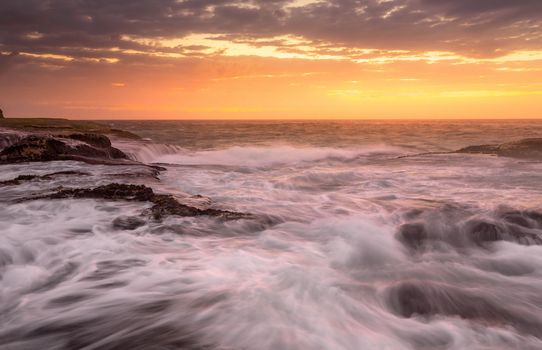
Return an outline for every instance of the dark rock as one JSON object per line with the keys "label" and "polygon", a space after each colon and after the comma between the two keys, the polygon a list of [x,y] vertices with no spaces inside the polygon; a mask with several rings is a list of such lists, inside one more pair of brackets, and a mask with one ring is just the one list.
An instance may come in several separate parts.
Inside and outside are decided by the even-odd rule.
{"label": "dark rock", "polygon": [[148,166],[152,168],[153,169],[154,169],[159,172],[166,171],[167,171],[167,168],[160,166],[154,165],[150,165]]}
{"label": "dark rock", "polygon": [[503,219],[509,223],[513,224],[527,228],[542,228],[542,213],[537,212],[533,211],[507,211],[500,215]]}
{"label": "dark rock", "polygon": [[29,136],[12,145],[7,147],[0,152],[0,162],[5,163],[13,163],[29,161],[48,161],[53,160],[61,154],[65,154],[69,147],[63,142],[53,138],[37,136]]}
{"label": "dark rock", "polygon": [[5,118],[3,112],[2,108],[1,110],[0,108],[0,119],[4,119]]}
{"label": "dark rock", "polygon": [[467,233],[470,239],[474,242],[480,245],[486,243],[499,241],[504,239],[503,232],[496,224],[483,221],[472,221],[467,224]]}
{"label": "dark rock", "polygon": [[176,199],[171,196],[167,195],[155,195],[152,201],[154,205],[151,209],[152,214],[155,219],[160,219],[165,216],[171,215],[186,216],[193,216],[204,215],[201,210],[194,207],[192,207],[179,203]]}
{"label": "dark rock", "polygon": [[422,315],[427,315],[433,312],[431,303],[428,296],[421,287],[412,283],[403,283],[393,289],[390,298],[390,303],[393,310],[402,317],[408,318],[415,314]]}
{"label": "dark rock", "polygon": [[2,268],[8,265],[13,263],[13,259],[10,252],[8,250],[2,249],[0,247],[0,268]]}
{"label": "dark rock", "polygon": [[472,248],[491,249],[493,243],[504,241],[524,245],[542,245],[542,213],[532,210],[512,210],[508,208],[501,208],[495,213],[485,213],[481,216],[477,211],[469,210],[452,210],[445,206],[434,210],[426,211],[420,216],[398,227],[395,237],[406,247],[410,249],[410,253],[422,253],[432,250],[444,250],[453,249],[463,253],[470,253]]}
{"label": "dark rock", "polygon": [[201,209],[180,203],[172,196],[168,195],[155,195],[152,201],[155,205],[150,209],[155,219],[160,219],[163,217],[172,215],[183,216],[208,216],[217,217],[228,220],[234,220],[251,217],[250,215],[241,213],[212,209]]}
{"label": "dark rock", "polygon": [[133,133],[119,129],[111,128],[109,132],[113,135],[119,137],[129,139],[139,140],[142,138],[141,137]]}
{"label": "dark rock", "polygon": [[112,147],[108,138],[102,135],[92,134],[73,134],[66,138],[56,137],[45,135],[34,135],[28,136],[5,148],[0,153],[0,164],[26,162],[42,161],[65,160],[74,160],[85,161],[89,163],[103,163],[107,164],[112,160],[126,160],[129,158],[121,151]]}
{"label": "dark rock", "polygon": [[10,146],[19,141],[23,138],[20,134],[8,132],[1,132],[0,135],[0,150],[6,147]]}
{"label": "dark rock", "polygon": [[[509,325],[521,331],[538,336],[542,336],[542,320],[528,304],[511,306],[502,303],[490,293],[485,294],[474,291],[464,290],[455,286],[424,281],[420,282],[411,281],[398,284],[388,289],[388,304],[394,312],[402,317],[409,318],[415,315],[430,317],[435,315],[456,316],[466,319],[481,321],[485,323],[503,325]],[[534,296],[533,304],[537,305],[538,297]]]}
{"label": "dark rock", "polygon": [[155,194],[152,189],[143,185],[137,185],[114,183],[94,188],[86,188],[62,189],[54,193],[36,197],[27,198],[24,200],[45,199],[80,198],[87,198],[113,200],[142,201],[147,201],[154,204],[146,213],[151,215],[158,220],[166,216],[174,215],[179,216],[209,216],[216,217],[227,220],[234,220],[253,217],[249,214],[212,209],[200,209],[180,203],[172,195],[160,194]]}
{"label": "dark rock", "polygon": [[148,201],[152,201],[155,195],[152,189],[143,185],[120,184],[115,183],[93,188],[79,188],[62,190],[46,196],[48,198],[54,199],[67,198],[91,198],[95,199],[118,200]]}
{"label": "dark rock", "polygon": [[482,154],[496,154],[496,153],[498,149],[498,145],[476,145],[474,146],[469,146],[461,149],[456,152],[459,153],[463,153]]}
{"label": "dark rock", "polygon": [[542,138],[531,138],[518,141],[502,144],[499,147],[498,151],[498,155],[502,156],[522,158],[533,158],[542,159]]}
{"label": "dark rock", "polygon": [[524,159],[529,159],[542,160],[542,138],[531,138],[507,143],[499,144],[487,145],[471,146],[457,150],[456,153],[485,154],[490,154],[505,157],[510,157]]}
{"label": "dark rock", "polygon": [[72,134],[65,136],[58,136],[62,137],[80,141],[84,142],[92,146],[102,148],[108,148],[112,146],[111,142],[108,137],[100,134],[84,133],[75,133],[77,134]]}
{"label": "dark rock", "polygon": [[423,247],[429,236],[427,231],[425,227],[422,223],[409,223],[401,226],[398,232],[396,238],[400,241],[406,246],[412,249],[417,250]]}
{"label": "dark rock", "polygon": [[78,171],[60,171],[62,172],[57,172],[44,175],[21,175],[13,179],[5,181],[0,182],[0,186],[17,185],[21,184],[23,182],[35,180],[50,180],[56,176],[72,175],[83,176],[89,176],[91,174]]}
{"label": "dark rock", "polygon": [[519,212],[512,212],[510,213],[506,213],[503,217],[503,219],[510,223],[518,225],[524,227],[531,228],[532,224],[528,218],[523,215],[523,213]]}
{"label": "dark rock", "polygon": [[539,230],[533,230],[513,224],[508,224],[510,225],[506,225],[506,231],[507,235],[505,236],[505,240],[515,242],[522,245],[542,245],[542,232]]}
{"label": "dark rock", "polygon": [[0,186],[7,186],[14,185],[18,185],[22,182],[30,181],[35,179],[40,178],[40,176],[34,175],[21,175],[13,179],[0,182]]}
{"label": "dark rock", "polygon": [[505,222],[496,223],[477,220],[469,221],[466,225],[468,237],[477,244],[482,245],[486,243],[501,241],[508,241],[517,243],[523,245],[542,245],[542,233],[538,221],[532,218],[536,218],[540,213],[529,211],[523,212],[517,211],[501,213],[500,218]]}
{"label": "dark rock", "polygon": [[117,229],[128,230],[134,230],[146,224],[146,221],[138,217],[134,216],[120,216],[113,220],[113,227]]}

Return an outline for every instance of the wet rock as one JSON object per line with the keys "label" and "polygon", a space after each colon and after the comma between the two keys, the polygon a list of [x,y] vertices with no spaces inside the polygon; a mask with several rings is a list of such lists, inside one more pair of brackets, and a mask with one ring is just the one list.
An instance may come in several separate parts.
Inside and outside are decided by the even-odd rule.
{"label": "wet rock", "polygon": [[494,242],[499,241],[504,239],[503,232],[496,224],[483,221],[472,221],[467,224],[467,233],[470,239],[479,245],[490,242]]}
{"label": "wet rock", "polygon": [[150,210],[154,218],[158,220],[166,216],[174,215],[179,216],[208,216],[217,217],[228,220],[234,220],[251,217],[250,215],[241,213],[212,209],[201,209],[180,203],[172,196],[168,195],[155,195],[152,201],[154,205]]}
{"label": "wet rock", "polygon": [[542,336],[542,319],[531,310],[529,304],[511,306],[499,302],[499,298],[492,294],[462,289],[454,286],[425,281],[421,282],[412,281],[400,283],[388,289],[388,302],[393,312],[402,317],[409,318],[415,315],[429,317],[439,315],[457,317],[465,319],[474,320],[488,324],[514,327],[520,331],[537,336]]}
{"label": "wet rock", "polygon": [[28,136],[12,145],[7,147],[0,152],[0,163],[13,163],[29,161],[46,161],[55,160],[60,154],[64,154],[67,150],[67,145],[63,142],[52,138],[35,136]]}
{"label": "wet rock", "polygon": [[500,145],[498,151],[498,155],[502,156],[522,158],[531,158],[542,159],[542,138],[531,138],[513,142],[507,143]]}
{"label": "wet rock", "polygon": [[146,221],[138,217],[134,216],[120,216],[113,220],[113,227],[117,229],[126,230],[134,230],[146,224]]}
{"label": "wet rock", "polygon": [[530,221],[523,213],[519,212],[508,212],[510,213],[506,213],[502,216],[504,220],[510,223],[515,224],[519,226],[530,228],[532,227],[532,223]]}
{"label": "wet rock", "polygon": [[411,283],[403,283],[392,290],[389,300],[393,310],[402,317],[408,318],[416,314],[421,315],[427,315],[433,312],[431,303],[427,294],[423,290],[422,288],[415,284]]}
{"label": "wet rock", "polygon": [[457,153],[461,153],[480,154],[496,154],[498,150],[498,145],[475,145],[473,146],[469,146],[461,149],[457,151]]}
{"label": "wet rock", "polygon": [[108,138],[102,135],[95,134],[72,134],[66,138],[46,135],[33,135],[25,137],[13,144],[3,149],[0,153],[0,164],[27,162],[38,162],[60,160],[72,160],[85,161],[91,163],[110,163],[111,160],[126,160],[129,158],[121,151],[112,147]]}
{"label": "wet rock", "polygon": [[500,215],[503,219],[509,223],[517,225],[522,227],[529,228],[542,228],[542,213],[534,211],[508,211],[501,214]]}
{"label": "wet rock", "polygon": [[10,264],[13,263],[13,259],[11,255],[7,250],[3,249],[0,248],[0,268],[1,268]]}
{"label": "wet rock", "polygon": [[542,245],[542,231],[538,230],[532,230],[517,226],[518,225],[506,225],[507,231],[506,229],[507,235],[505,239],[507,241],[512,241],[522,245]]}
{"label": "wet rock", "polygon": [[[198,326],[178,319],[155,322],[148,312],[149,303],[144,301],[120,300],[114,305],[109,305],[105,307],[98,307],[92,312],[87,312],[76,319],[69,317],[69,312],[62,312],[68,309],[63,300],[53,306],[63,306],[58,313],[57,317],[42,318],[24,327],[12,327],[0,333],[0,348],[5,349],[88,349],[113,350],[126,349],[135,350],[158,349],[207,350],[218,349],[199,332]],[[89,295],[68,295],[68,302],[81,300],[88,299]]]}
{"label": "wet rock", "polygon": [[456,153],[485,154],[490,154],[499,156],[526,159],[542,160],[542,138],[530,138],[512,142],[500,144],[486,145],[470,146],[457,150]]}
{"label": "wet rock", "polygon": [[34,175],[21,175],[13,179],[0,182],[0,186],[4,186],[17,185],[21,184],[23,182],[30,181],[35,179],[40,178],[40,176]]}
{"label": "wet rock", "polygon": [[481,220],[472,220],[466,223],[466,231],[468,238],[477,244],[482,245],[493,242],[502,241],[509,241],[524,245],[542,245],[542,231],[538,225],[538,221],[533,219],[540,213],[515,211],[504,213],[498,217],[498,223]]}
{"label": "wet rock", "polygon": [[400,241],[406,246],[414,250],[417,250],[422,248],[429,237],[428,233],[425,227],[422,223],[408,223],[410,224],[405,224],[400,227],[398,232],[396,238]]}
{"label": "wet rock", "polygon": [[102,148],[107,148],[112,146],[111,142],[108,137],[100,134],[84,133],[74,133],[76,134],[71,134],[64,136],[60,135],[59,137],[63,137],[84,142],[92,146]]}
{"label": "wet rock", "polygon": [[490,248],[491,244],[502,241],[511,242],[522,245],[542,245],[542,213],[531,210],[519,210],[501,209],[494,213],[481,213],[475,210],[450,210],[446,206],[428,211],[399,227],[396,234],[396,239],[413,252],[422,253],[431,250],[446,250],[453,249],[459,252],[468,254],[472,248]]}
{"label": "wet rock", "polygon": [[114,183],[94,188],[78,188],[61,190],[53,194],[44,196],[51,199],[72,198],[91,198],[96,199],[117,200],[152,201],[155,195],[152,189],[143,185],[137,185]]}
{"label": "wet rock", "polygon": [[145,211],[144,214],[149,214],[157,220],[169,215],[182,216],[210,216],[228,220],[235,220],[245,218],[252,218],[250,214],[241,213],[214,209],[200,209],[180,203],[173,196],[165,194],[155,194],[152,189],[143,185],[121,184],[113,183],[107,185],[91,188],[62,189],[54,193],[36,197],[27,198],[23,200],[46,199],[81,198],[86,198],[112,200],[145,201],[155,204],[150,209]]}
{"label": "wet rock", "polygon": [[0,132],[0,150],[13,144],[19,141],[23,136],[17,133],[7,132]]}
{"label": "wet rock", "polygon": [[20,185],[23,182],[35,180],[50,180],[56,176],[67,176],[71,175],[82,176],[89,176],[91,174],[78,171],[60,171],[62,172],[57,172],[44,175],[21,175],[13,179],[0,182],[0,186]]}

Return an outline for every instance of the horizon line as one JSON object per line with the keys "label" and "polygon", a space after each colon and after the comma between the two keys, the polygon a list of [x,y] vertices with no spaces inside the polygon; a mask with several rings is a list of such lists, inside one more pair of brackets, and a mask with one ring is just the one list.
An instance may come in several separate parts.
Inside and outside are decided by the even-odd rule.
{"label": "horizon line", "polygon": [[461,120],[480,121],[534,121],[538,120],[542,121],[542,117],[477,117],[473,118],[465,117],[447,117],[443,118],[433,117],[417,117],[369,118],[309,118],[282,118],[278,117],[260,118],[151,118],[147,117],[143,118],[118,117],[104,118],[90,118],[56,117],[15,117],[11,116],[3,119],[60,119],[76,121],[457,121]]}

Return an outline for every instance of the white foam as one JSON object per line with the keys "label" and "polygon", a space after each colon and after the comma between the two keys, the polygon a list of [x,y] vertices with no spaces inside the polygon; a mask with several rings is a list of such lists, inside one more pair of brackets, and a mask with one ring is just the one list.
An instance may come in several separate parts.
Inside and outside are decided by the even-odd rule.
{"label": "white foam", "polygon": [[[181,335],[188,325],[195,335],[223,349],[271,350],[337,349],[409,349],[418,347],[455,349],[478,348],[505,349],[541,349],[542,341],[508,325],[465,319],[452,315],[404,318],[397,315],[387,302],[389,287],[405,281],[461,287],[485,300],[495,301],[512,312],[540,296],[541,247],[524,247],[514,243],[495,243],[489,250],[474,246],[464,252],[442,249],[414,256],[394,236],[409,209],[445,209],[446,205],[461,204],[484,219],[503,201],[514,208],[530,207],[539,200],[539,164],[519,163],[501,159],[437,158],[406,159],[380,162],[369,156],[394,153],[398,150],[384,146],[349,148],[275,146],[234,147],[218,150],[191,151],[177,147],[132,143],[123,146],[136,158],[149,162],[226,166],[171,167],[161,175],[161,183],[151,183],[155,189],[209,195],[213,206],[273,217],[274,226],[262,221],[219,222],[208,218],[169,217],[162,222],[151,220],[134,231],[113,229],[112,222],[119,215],[138,215],[150,204],[91,200],[41,200],[17,204],[0,202],[0,311],[5,322],[0,327],[0,339],[11,330],[58,329],[58,325],[78,325],[94,316],[101,321],[86,323],[83,335],[96,334],[94,348],[106,347],[127,334],[144,342],[141,346],[169,347],[148,337],[153,331],[165,329],[158,341]],[[54,179],[54,186],[91,187],[102,181],[133,181],[120,177],[102,178],[106,173],[130,173],[130,168],[106,168],[93,166],[94,176]],[[85,171],[89,166],[73,162],[3,166],[2,181],[23,174],[46,174],[54,167]],[[70,334],[60,332],[41,339],[41,347],[60,348]],[[33,192],[45,184],[38,181],[2,189],[6,191]],[[529,316],[536,321],[541,307],[533,302]],[[459,214],[453,223],[467,219]]]}
{"label": "white foam", "polygon": [[187,150],[173,154],[170,152],[162,153],[163,149],[159,152],[154,154],[154,162],[190,165],[216,165],[257,167],[262,166],[269,166],[283,164],[297,164],[301,162],[309,162],[328,159],[333,160],[350,160],[363,155],[368,155],[378,153],[390,153],[397,152],[397,148],[383,146],[367,147],[358,149],[348,148],[332,148],[324,147],[320,148],[312,147],[296,147],[288,145],[280,146],[258,147],[240,147],[238,146],[225,149],[193,152]]}

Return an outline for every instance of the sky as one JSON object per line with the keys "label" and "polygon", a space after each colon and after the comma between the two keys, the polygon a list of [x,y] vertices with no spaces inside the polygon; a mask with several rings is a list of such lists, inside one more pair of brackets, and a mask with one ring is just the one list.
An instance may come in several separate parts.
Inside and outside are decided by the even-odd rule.
{"label": "sky", "polygon": [[77,119],[363,119],[542,118],[542,0],[221,0],[0,0],[0,107],[8,117],[64,117]]}

